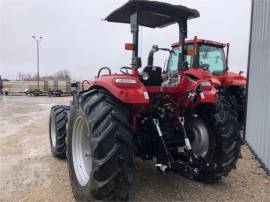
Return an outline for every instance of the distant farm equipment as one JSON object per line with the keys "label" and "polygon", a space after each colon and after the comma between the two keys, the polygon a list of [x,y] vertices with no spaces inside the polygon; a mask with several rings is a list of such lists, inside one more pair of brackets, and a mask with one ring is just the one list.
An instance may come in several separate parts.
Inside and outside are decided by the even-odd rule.
{"label": "distant farm equipment", "polygon": [[40,83],[39,90],[36,81],[4,81],[0,80],[0,90],[2,94],[9,95],[14,95],[18,96],[22,95],[33,96],[69,96],[73,94],[77,89],[78,88],[80,88],[79,82],[74,82],[77,84],[73,88],[70,81],[41,81]]}

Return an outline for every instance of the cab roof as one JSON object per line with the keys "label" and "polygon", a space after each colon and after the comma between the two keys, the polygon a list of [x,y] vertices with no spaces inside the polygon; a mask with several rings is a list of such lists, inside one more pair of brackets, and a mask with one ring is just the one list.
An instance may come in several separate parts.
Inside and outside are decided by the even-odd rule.
{"label": "cab roof", "polygon": [[[214,41],[202,39],[197,39],[197,43],[202,44],[207,44],[221,47],[225,47],[227,44],[222,43]],[[185,44],[191,44],[195,42],[195,40],[193,39],[186,39],[185,42]],[[174,43],[170,46],[173,48],[179,47],[179,44],[181,43],[177,42],[175,43]]]}
{"label": "cab roof", "polygon": [[130,23],[130,16],[137,12],[139,13],[139,17],[138,21],[139,25],[152,28],[163,27],[173,24],[182,20],[187,20],[200,17],[200,13],[195,9],[191,9],[187,7],[179,5],[174,5],[167,3],[155,1],[141,0],[129,0],[128,2],[119,8],[114,11],[108,16],[104,19],[110,22],[126,23]]}

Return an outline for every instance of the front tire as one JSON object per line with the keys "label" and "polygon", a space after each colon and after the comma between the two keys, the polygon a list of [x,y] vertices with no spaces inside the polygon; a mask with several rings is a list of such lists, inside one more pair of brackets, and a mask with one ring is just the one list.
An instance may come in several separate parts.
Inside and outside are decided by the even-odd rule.
{"label": "front tire", "polygon": [[133,158],[134,154],[132,141],[133,131],[128,121],[129,117],[128,112],[120,102],[104,91],[100,90],[92,90],[88,91],[83,91],[74,96],[74,102],[71,108],[70,117],[68,127],[68,135],[67,142],[68,146],[67,153],[69,172],[73,193],[77,201],[112,200],[128,200],[128,191],[133,179]]}
{"label": "front tire", "polygon": [[50,142],[51,152],[55,158],[63,159],[66,158],[66,139],[65,141],[66,135],[66,125],[68,118],[68,113],[70,108],[67,106],[59,105],[51,108],[50,116],[49,121],[49,136]]}

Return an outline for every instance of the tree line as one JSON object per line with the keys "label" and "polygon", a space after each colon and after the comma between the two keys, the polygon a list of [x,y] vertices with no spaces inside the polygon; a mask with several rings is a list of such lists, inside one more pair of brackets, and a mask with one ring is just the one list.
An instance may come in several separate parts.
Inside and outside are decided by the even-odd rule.
{"label": "tree line", "polygon": [[[40,80],[52,80],[67,81],[71,81],[71,73],[67,70],[62,70],[55,73],[56,74],[50,75],[40,76]],[[17,75],[17,80],[24,81],[33,81],[38,80],[38,78],[37,74],[31,75],[33,74],[27,73],[18,72]]]}

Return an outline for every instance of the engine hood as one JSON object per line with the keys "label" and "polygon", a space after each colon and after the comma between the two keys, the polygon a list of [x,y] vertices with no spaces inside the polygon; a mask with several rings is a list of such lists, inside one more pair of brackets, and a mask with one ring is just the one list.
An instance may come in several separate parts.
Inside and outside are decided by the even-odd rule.
{"label": "engine hood", "polygon": [[214,75],[210,72],[208,70],[204,70],[200,68],[190,68],[183,73],[195,79],[200,79],[198,80],[204,79],[211,80],[215,85],[230,86],[245,86],[247,85],[247,81],[246,77],[243,76],[232,72],[225,72],[222,74],[218,75]]}
{"label": "engine hood", "polygon": [[221,75],[213,76],[216,78],[220,81],[223,86],[245,86],[247,85],[247,81],[246,77],[243,76],[232,72],[225,72],[225,73]]}
{"label": "engine hood", "polygon": [[212,75],[208,70],[204,70],[200,68],[191,68],[187,70],[183,73],[187,75],[188,75],[197,79],[211,79]]}

